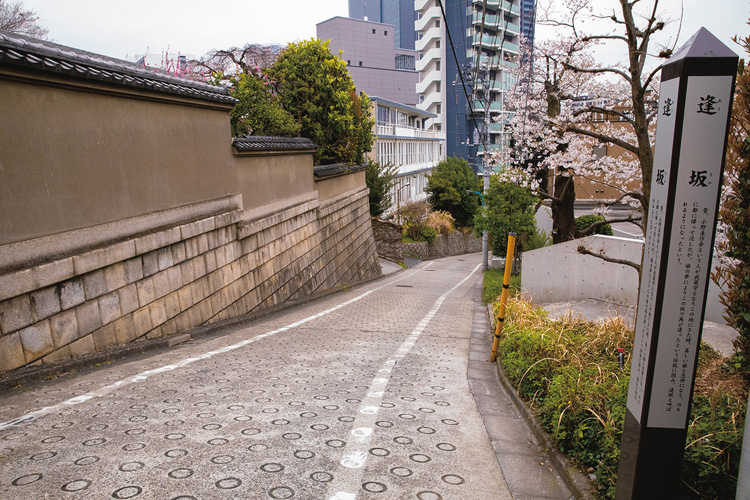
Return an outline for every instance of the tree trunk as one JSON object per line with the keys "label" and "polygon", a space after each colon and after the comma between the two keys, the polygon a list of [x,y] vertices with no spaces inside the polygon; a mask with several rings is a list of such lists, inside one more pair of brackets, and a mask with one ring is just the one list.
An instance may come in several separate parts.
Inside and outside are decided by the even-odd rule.
{"label": "tree trunk", "polygon": [[575,223],[574,209],[575,195],[575,185],[573,177],[562,175],[562,173],[558,173],[555,179],[554,188],[554,198],[551,203],[553,226],[552,236],[554,244],[565,242],[575,239],[576,228]]}

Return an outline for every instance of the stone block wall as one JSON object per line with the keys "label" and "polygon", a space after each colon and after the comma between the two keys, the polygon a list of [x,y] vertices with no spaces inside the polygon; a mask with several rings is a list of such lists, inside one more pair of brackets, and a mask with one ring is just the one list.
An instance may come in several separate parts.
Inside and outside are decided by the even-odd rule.
{"label": "stone block wall", "polygon": [[427,242],[407,243],[403,243],[403,254],[409,256],[421,259],[430,259],[469,253],[481,252],[481,240],[472,234],[465,234],[459,231],[454,231],[447,234],[438,235],[431,245]]}
{"label": "stone block wall", "polygon": [[392,222],[380,220],[376,218],[372,218],[372,223],[373,231],[376,243],[377,252],[380,257],[393,262],[403,262],[402,233],[402,226]]}
{"label": "stone block wall", "polygon": [[249,222],[243,218],[243,210],[232,210],[132,238],[62,259],[2,275],[0,282],[0,372],[108,349],[135,341],[171,335],[204,324],[235,317],[292,299],[377,276],[380,272],[370,223],[367,191],[359,189],[321,203],[316,199]]}

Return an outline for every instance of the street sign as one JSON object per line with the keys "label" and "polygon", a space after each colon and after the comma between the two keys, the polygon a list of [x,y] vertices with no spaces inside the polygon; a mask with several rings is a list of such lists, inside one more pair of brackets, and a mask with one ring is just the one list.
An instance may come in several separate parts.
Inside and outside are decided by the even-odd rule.
{"label": "street sign", "polygon": [[698,352],[701,336],[722,181],[728,129],[738,56],[702,27],[664,66],[662,73],[648,223],[644,250],[632,366],[618,475],[616,500],[677,498]]}

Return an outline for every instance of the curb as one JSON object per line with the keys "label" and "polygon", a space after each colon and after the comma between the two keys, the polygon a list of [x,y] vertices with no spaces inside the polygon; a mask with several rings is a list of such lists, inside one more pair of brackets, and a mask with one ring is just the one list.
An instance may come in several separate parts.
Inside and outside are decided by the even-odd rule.
{"label": "curb", "polygon": [[[495,363],[497,373],[502,385],[527,423],[534,436],[545,450],[552,464],[566,485],[578,500],[595,500],[595,496],[591,492],[591,485],[589,479],[573,464],[572,460],[557,449],[552,442],[549,435],[544,429],[534,413],[518,395],[515,389],[505,374],[499,361]],[[488,305],[488,313],[491,326],[493,321],[492,306]],[[491,335],[495,334],[491,331]]]}

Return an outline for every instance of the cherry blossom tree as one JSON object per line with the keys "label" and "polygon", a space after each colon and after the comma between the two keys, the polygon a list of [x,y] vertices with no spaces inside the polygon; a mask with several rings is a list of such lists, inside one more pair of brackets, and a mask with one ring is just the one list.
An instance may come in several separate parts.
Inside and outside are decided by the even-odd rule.
{"label": "cherry blossom tree", "polygon": [[0,30],[4,30],[31,36],[37,38],[46,39],[48,34],[48,29],[39,24],[39,18],[35,11],[24,8],[22,1],[11,2],[7,0],[0,0]]}
{"label": "cherry blossom tree", "polygon": [[[555,26],[560,34],[557,38],[524,51],[516,75],[519,84],[507,95],[506,108],[512,110],[511,126],[514,147],[506,148],[496,155],[495,162],[512,165],[507,175],[518,176],[519,171],[524,171],[523,177],[533,183],[541,197],[552,200],[554,235],[556,242],[569,240],[576,236],[573,220],[574,176],[592,179],[621,190],[622,196],[612,202],[625,200],[642,209],[644,230],[647,218],[653,155],[653,136],[657,105],[659,62],[671,54],[672,48],[656,45],[652,38],[666,27],[658,8],[658,0],[608,0],[609,11],[601,10],[601,3],[590,0],[571,0],[559,11],[552,11],[552,3],[539,2],[538,22]],[[606,64],[596,58],[594,50],[606,43],[620,45],[627,63]],[[617,146],[629,154],[615,156],[597,154],[596,146]],[[582,232],[591,232],[597,225],[625,221],[636,222],[637,218],[613,219],[607,217]],[[555,179],[552,191],[545,187],[548,169],[554,171]],[[636,184],[640,189],[628,189]]]}

